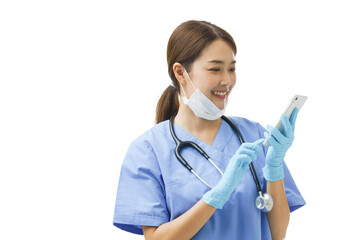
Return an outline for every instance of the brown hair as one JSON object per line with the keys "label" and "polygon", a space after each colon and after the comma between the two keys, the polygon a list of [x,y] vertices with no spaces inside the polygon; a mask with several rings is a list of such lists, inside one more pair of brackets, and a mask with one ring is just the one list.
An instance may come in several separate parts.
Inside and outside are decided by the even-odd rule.
{"label": "brown hair", "polygon": [[179,25],[173,32],[169,39],[167,49],[167,54],[168,72],[173,86],[168,86],[159,99],[156,110],[156,124],[169,119],[172,115],[177,114],[179,107],[178,91],[180,91],[180,86],[173,71],[173,65],[177,62],[183,65],[188,72],[190,72],[193,63],[200,55],[204,48],[217,39],[221,39],[227,42],[231,47],[235,55],[237,50],[235,42],[229,33],[215,25],[205,21],[190,20]]}

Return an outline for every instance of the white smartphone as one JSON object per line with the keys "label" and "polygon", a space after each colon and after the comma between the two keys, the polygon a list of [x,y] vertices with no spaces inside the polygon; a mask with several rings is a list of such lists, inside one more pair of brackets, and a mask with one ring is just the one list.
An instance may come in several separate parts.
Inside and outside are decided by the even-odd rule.
{"label": "white smartphone", "polygon": [[[289,119],[295,107],[297,107],[299,111],[301,111],[300,110],[306,101],[307,100],[307,96],[295,95],[290,102],[286,109],[284,113]],[[283,127],[281,123],[281,119],[280,119],[277,124],[276,127],[278,129],[282,132],[283,131]],[[268,144],[268,142],[266,139],[263,144],[265,146],[269,145]]]}

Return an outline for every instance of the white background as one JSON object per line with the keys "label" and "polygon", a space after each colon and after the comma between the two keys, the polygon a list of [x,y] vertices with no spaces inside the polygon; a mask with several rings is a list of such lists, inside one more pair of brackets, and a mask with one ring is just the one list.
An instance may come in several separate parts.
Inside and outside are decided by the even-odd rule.
{"label": "white background", "polygon": [[292,213],[286,239],[351,239],[358,234],[358,224],[355,219],[359,215],[358,164],[359,128],[360,32],[360,9],[357,1],[321,1],[317,0],[289,1],[125,1],[12,1],[0,2],[0,235],[0,239],[141,239],[144,237],[123,232],[112,225],[113,212],[121,164],[130,143],[153,125],[157,100],[170,81],[167,74],[166,49],[168,39],[175,28],[184,21],[192,19],[209,21],[227,30],[237,42],[237,85],[230,97],[227,115],[237,115],[265,124],[275,124],[293,94],[307,95],[309,99],[299,114],[296,129],[296,141],[287,156],[287,163],[307,203],[305,207]]}

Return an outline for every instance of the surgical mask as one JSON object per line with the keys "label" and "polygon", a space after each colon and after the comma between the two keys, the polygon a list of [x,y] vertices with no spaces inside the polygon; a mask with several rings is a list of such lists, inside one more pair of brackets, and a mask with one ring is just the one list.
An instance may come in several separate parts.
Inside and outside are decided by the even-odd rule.
{"label": "surgical mask", "polygon": [[210,120],[214,120],[218,119],[225,113],[226,107],[226,100],[225,102],[224,109],[220,109],[208,98],[199,90],[201,89],[196,89],[193,83],[186,70],[187,69],[184,69],[186,74],[188,77],[195,91],[188,100],[186,94],[182,85],[183,92],[185,96],[183,96],[183,100],[184,104],[188,105],[191,110],[193,111],[196,116],[205,119]]}

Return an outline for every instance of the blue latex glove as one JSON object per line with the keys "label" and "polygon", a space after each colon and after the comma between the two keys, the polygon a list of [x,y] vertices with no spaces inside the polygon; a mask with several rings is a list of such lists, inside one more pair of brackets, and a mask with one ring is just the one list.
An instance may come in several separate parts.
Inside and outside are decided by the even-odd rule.
{"label": "blue latex glove", "polygon": [[283,161],[287,151],[290,147],[294,139],[294,134],[295,124],[298,112],[298,108],[295,108],[292,113],[289,120],[285,114],[282,115],[281,120],[282,127],[282,132],[276,128],[268,125],[267,128],[270,131],[271,135],[265,131],[264,135],[270,145],[268,149],[267,154],[265,160],[266,164],[263,170],[264,176],[266,180],[271,182],[279,180],[284,178]]}
{"label": "blue latex glove", "polygon": [[230,160],[224,174],[221,179],[216,186],[204,194],[202,198],[206,203],[218,209],[222,209],[223,206],[227,201],[232,193],[239,183],[250,163],[257,158],[257,153],[261,152],[262,148],[259,146],[266,140],[262,138],[253,143],[243,143],[236,152]]}

